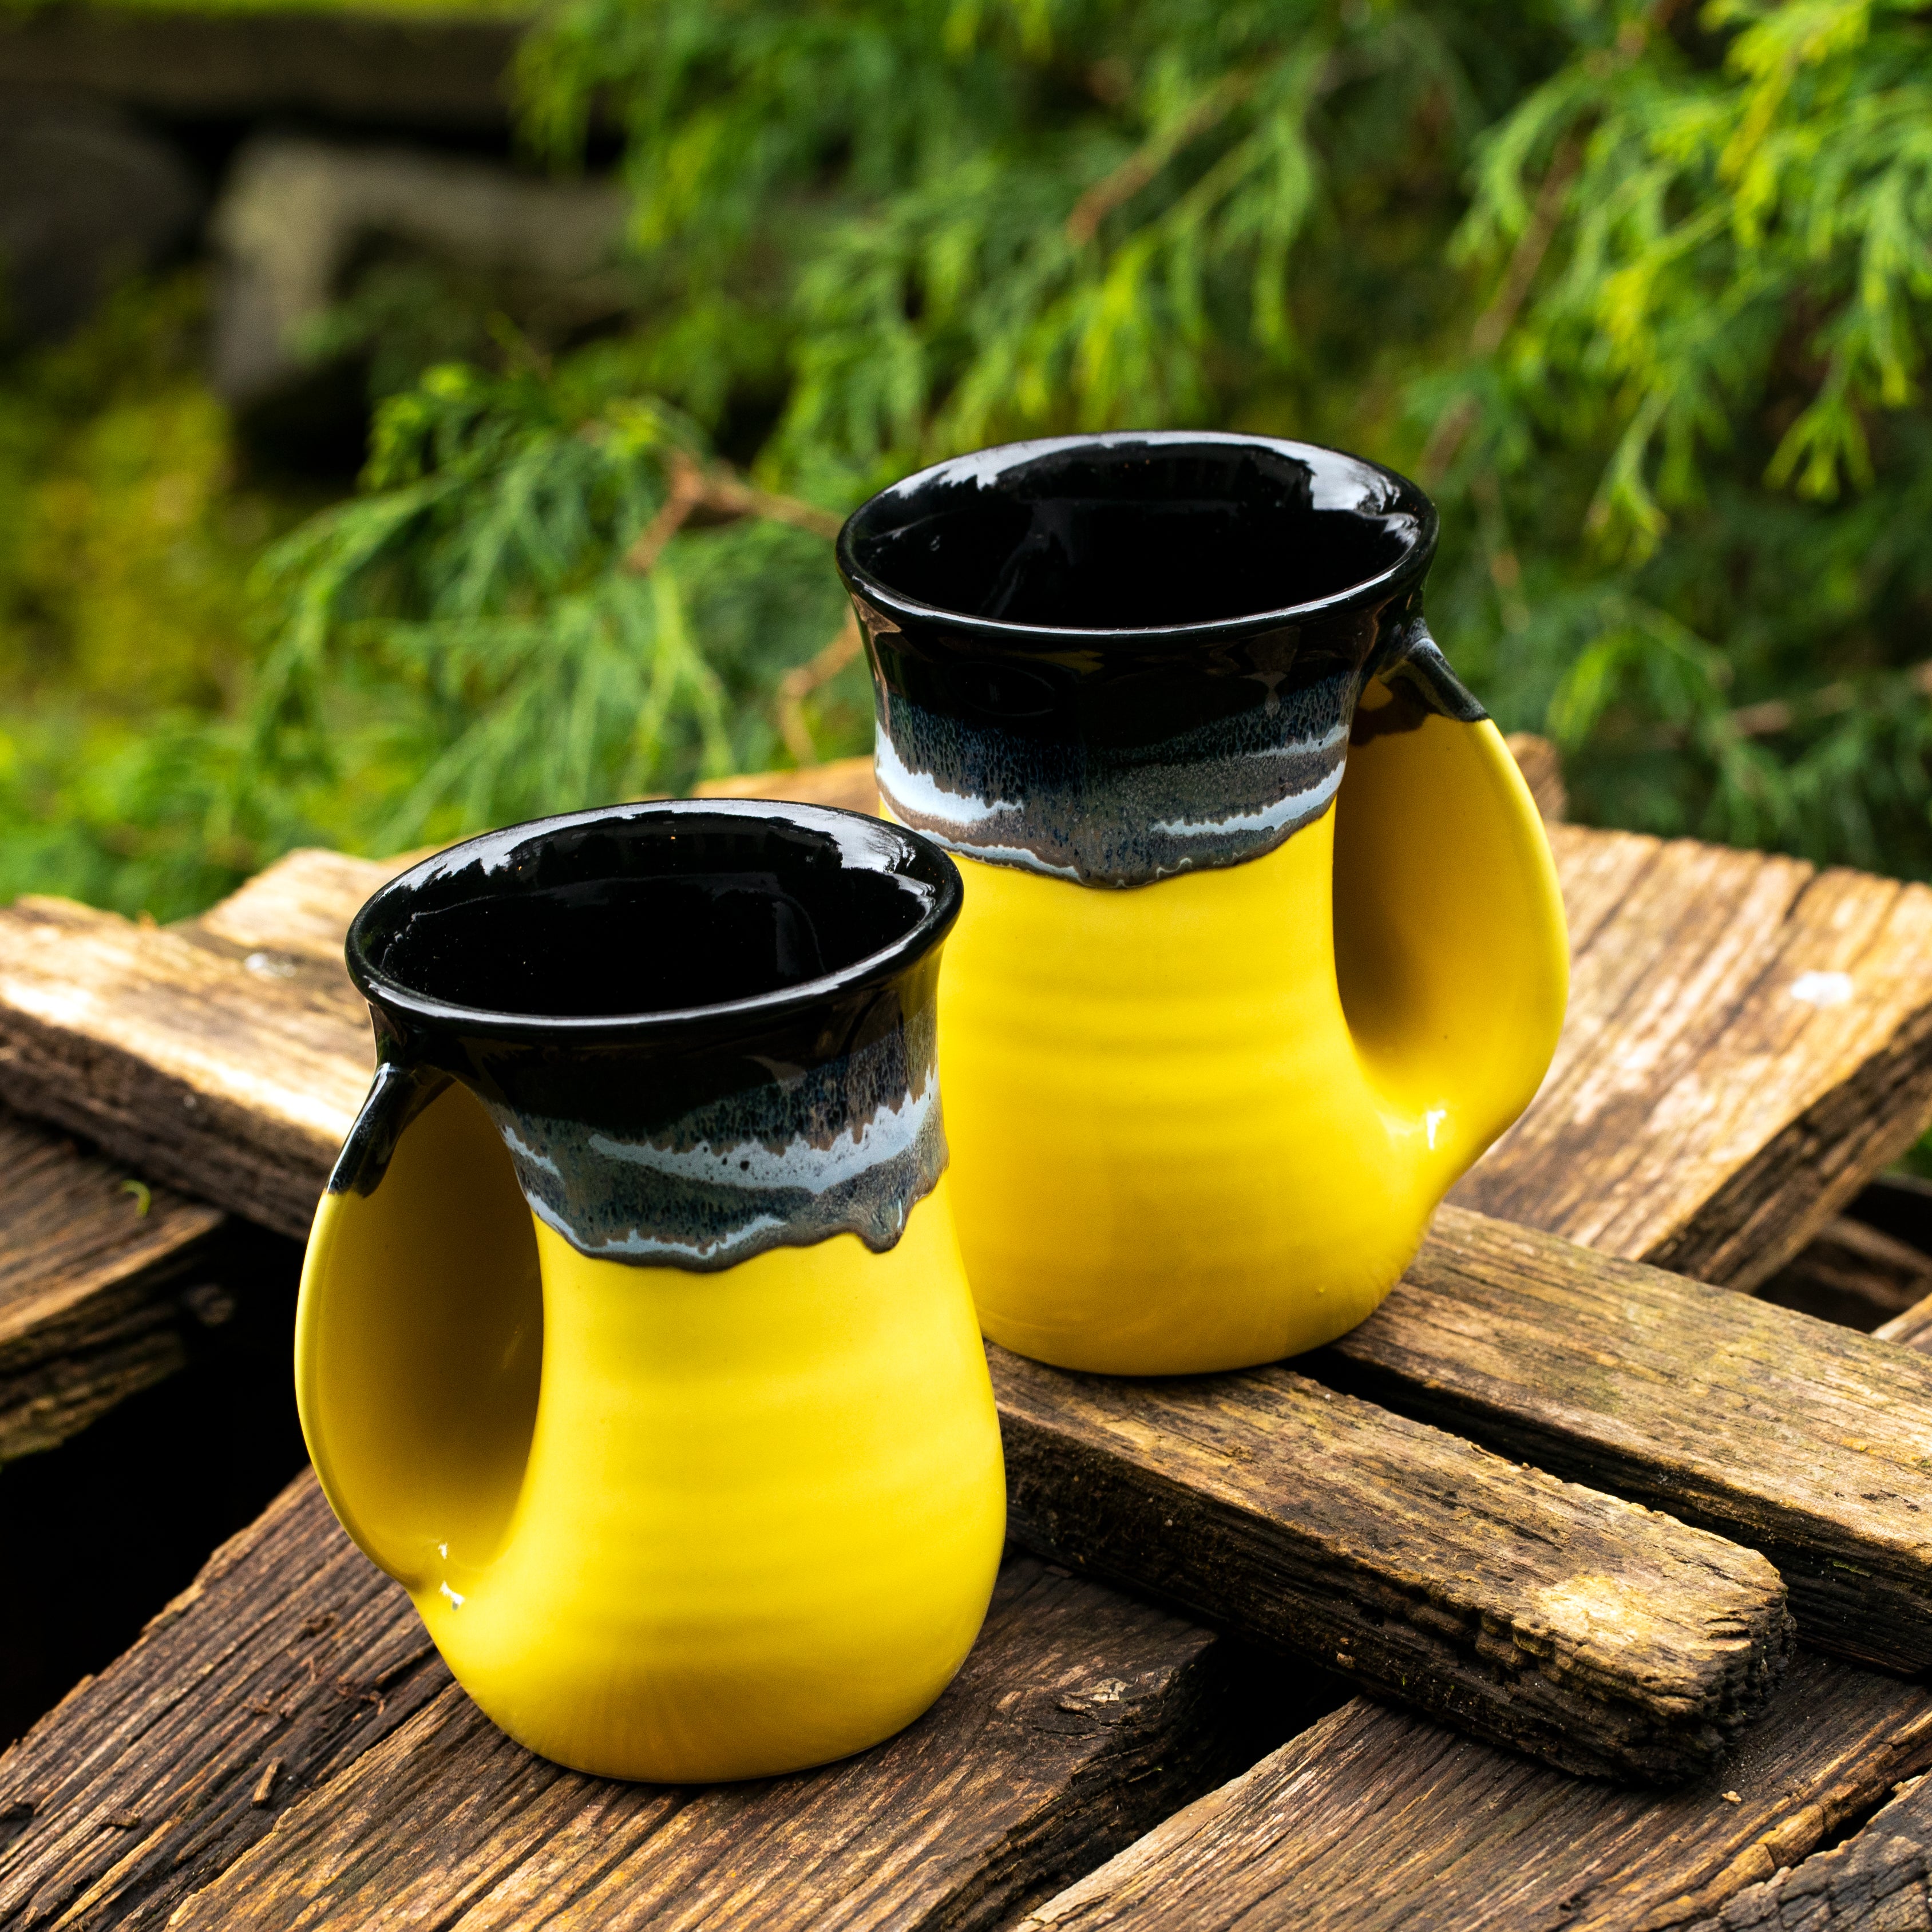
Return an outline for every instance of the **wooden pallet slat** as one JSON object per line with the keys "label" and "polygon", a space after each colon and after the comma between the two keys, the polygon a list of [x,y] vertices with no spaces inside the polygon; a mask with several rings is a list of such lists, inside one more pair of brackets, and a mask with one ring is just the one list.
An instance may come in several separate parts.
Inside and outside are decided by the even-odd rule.
{"label": "wooden pallet slat", "polygon": [[164,1378],[185,1364],[179,1310],[172,1293],[226,1220],[221,1212],[163,1189],[129,1184],[125,1167],[76,1147],[64,1138],[0,1109],[0,1462],[56,1447],[126,1396]]}
{"label": "wooden pallet slat", "polygon": [[546,1922],[568,1904],[590,1924],[766,1924],[812,1900],[844,1925],[991,1926],[1095,1861],[1234,1766],[1228,1739],[1243,1735],[1228,1642],[1150,1606],[1024,1556],[1008,1561],[980,1644],[934,1711],[885,1746],[821,1771],[737,1786],[690,1790],[610,1784],[538,1760],[496,1732],[454,1687],[404,1593],[355,1552],[308,1476],[226,1547],[132,1648],[0,1759],[0,1924],[76,1928],[363,1926],[374,1922],[476,1927]]}
{"label": "wooden pallet slat", "polygon": [[[605,1923],[632,1894],[596,1888],[609,1786],[580,1803],[551,1782],[494,1838],[483,1793],[536,1787],[493,1732],[471,1729],[399,1595],[351,1552],[311,1489],[301,1489],[214,1563],[189,1600],[0,1762],[0,1922],[160,1924],[181,1910],[224,1924],[261,1886],[324,1918],[380,1879],[412,1876],[448,1812],[469,1809],[452,1829],[442,1922],[480,1925],[530,1918],[551,1869],[508,1843],[536,1814],[562,1832],[562,1877]],[[1105,1868],[1155,1875],[1191,1916],[1136,1919],[1144,1897],[1082,1882],[1034,1909],[1039,1922],[1406,1925],[1424,1897],[1442,1924],[1682,1924],[1701,1918],[1862,1817],[1932,1758],[1932,1708],[1924,1688],[1809,1656],[1721,1772],[1662,1800],[1574,1778],[1359,1699]],[[1931,1060],[1932,967],[1916,979],[1906,946],[1924,907],[1880,881],[1731,878],[1691,849],[1676,888],[1786,908],[1758,952],[1733,949],[1718,974],[1696,976],[1696,923],[1644,885],[1678,848],[1592,833],[1556,842],[1580,961],[1602,946],[1603,969],[1578,973],[1577,1048],[1496,1165],[1532,1192],[1532,1169],[1600,1162],[1613,1210],[1597,1233],[1607,1244],[1684,1256],[1715,1278],[1750,1279],[1751,1238],[1794,1244],[1919,1123]],[[300,1233],[322,1170],[291,1129],[286,1096],[302,1087],[302,1054],[334,1055],[342,1090],[329,1101],[345,1126],[368,1067],[366,1036],[326,938],[388,869],[314,855],[286,862],[191,931],[78,946],[64,1002],[54,970],[22,965],[43,924],[68,929],[105,916],[44,905],[0,916],[0,1084],[86,1112],[85,1082],[106,1070],[100,1119],[134,1132],[142,1095],[214,1117],[195,1124],[219,1186]],[[676,1819],[621,1840],[647,1888]],[[382,1811],[350,1837],[330,1814],[352,1777]],[[978,1875],[916,1923],[968,1922]],[[106,1023],[114,974],[136,994],[131,1035]],[[199,992],[181,1000],[169,938],[198,956]],[[296,886],[300,862],[330,876],[338,914]],[[412,1768],[445,1751],[440,1809],[429,1806]],[[1014,1829],[1051,1838],[1072,1786]],[[1147,1853],[1156,1841],[1187,1844],[1191,1879]],[[861,1892],[853,1923],[886,1922],[882,1897]],[[1843,1159],[1812,1142],[1856,1116]],[[1576,1189],[1549,1215],[1600,1210]],[[315,1542],[304,1556],[291,1519],[305,1509]],[[406,1846],[382,1822],[394,1810],[416,1833]]]}
{"label": "wooden pallet slat", "polygon": [[1205,1796],[1026,1917],[1024,1932],[1408,1932],[1423,1924],[1435,1932],[1675,1932],[1709,1918],[1728,1901],[1856,1822],[1932,1761],[1932,1691],[1853,1667],[1804,1657],[1766,1718],[1722,1769],[1699,1783],[1662,1796],[1571,1778],[1365,1700],[1352,1700],[1217,1791]]}
{"label": "wooden pallet slat", "polygon": [[1783,1581],[1762,1556],[1651,1511],[1486,1454],[1471,1443],[1280,1370],[1147,1383],[1066,1373],[988,1348],[1006,1455],[1011,1534],[1024,1545],[1152,1591],[1216,1623],[1319,1661],[1365,1688],[1576,1772],[1672,1784],[1708,1771],[1763,1706],[1788,1661],[1790,1627]]}
{"label": "wooden pallet slat", "polygon": [[1740,1288],[1754,1288],[1784,1264],[1875,1174],[1924,1130],[1932,1108],[1932,890],[1770,854],[1556,824],[1548,827],[1570,925],[1574,968],[1569,1013],[1551,1071],[1533,1105],[1450,1197],[1478,1211],[1565,1235],[1590,1247]]}
{"label": "wooden pallet slat", "polygon": [[1820,1932],[1824,1927],[1889,1932],[1927,1922],[1911,1915],[1923,1889],[1925,1804],[1880,1806],[1932,1766],[1932,1686],[1804,1653],[1732,1758],[1706,1779],[1662,1796],[1574,1780],[1365,1699],[1354,1699],[1226,1786],[1207,1795],[1029,1916],[1021,1932],[1252,1932],[1275,1924],[1306,1932],[1399,1932],[1426,1899],[1430,1924],[1447,1932]]}
{"label": "wooden pallet slat", "polygon": [[1932,1666],[1932,1361],[1850,1330],[1642,1265],[1609,1258],[1534,1231],[1445,1208],[1413,1265],[1382,1309],[1322,1354],[1318,1372],[1358,1392],[1476,1436],[1511,1456],[1642,1502],[1765,1552],[1783,1573],[1805,1640],[1839,1654],[1903,1671]]}
{"label": "wooden pallet slat", "polygon": [[[195,1127],[173,1135],[176,1156],[212,1187],[292,1233],[303,1229],[334,1145],[358,1101],[369,1052],[352,992],[330,954],[353,907],[392,867],[310,852],[292,855],[184,932],[157,934],[76,909],[35,904],[0,917],[0,1086],[31,1076],[70,1106],[137,1112],[139,1096],[172,1096]],[[1648,1620],[1596,1616],[1587,1644],[1566,1650],[1534,1594],[1564,1580],[1540,1575],[1509,1598],[1466,1564],[1436,1562],[1438,1635],[1460,1629],[1431,1652],[1412,1628],[1402,1642],[1366,1634],[1384,1625],[1383,1594],[1424,1573],[1398,1551],[1366,1566],[1348,1555],[1345,1512],[1329,1509],[1327,1567],[1307,1566],[1351,1605],[1338,1625],[1334,1604],[1311,1594],[1268,1595],[1262,1580],[1292,1567],[1291,1546],[1326,1504],[1306,1496],[1300,1525],[1279,1508],[1248,1564],[1219,1579],[1226,1600],[1180,1592],[1199,1610],[1250,1617],[1258,1634],[1341,1665],[1391,1696],[1406,1694],[1490,1736],[1542,1737],[1568,1759],[1682,1777],[1753,1706],[1776,1665],[1780,1626],[1759,1586],[1704,1569],[1701,1605],[1682,1567],[1673,1592],[1634,1550],[1632,1514],[1616,1515],[1601,1498],[1570,1498],[1569,1532],[1588,1543],[1582,1522],[1622,1524],[1626,1562],[1598,1569],[1648,1612]],[[1594,836],[1576,914],[1586,948],[1600,945],[1658,860],[1610,836]],[[1367,1404],[1350,1410],[1360,1446],[1372,1435],[1394,1508],[1442,1510],[1403,1425]],[[1143,1521],[1140,1552],[1126,1550],[1118,1522],[1092,1519],[1084,1542],[1062,1498],[1054,1534],[1060,1546],[1088,1558],[1102,1543],[1112,1573],[1147,1582],[1181,1581]],[[1672,1653],[1690,1676],[1642,1690],[1660,1653],[1645,1642],[1702,1616],[1724,1636]],[[1489,1486],[1517,1511],[1520,1536],[1548,1520],[1552,1496],[1518,1474]],[[1480,1658],[1485,1616],[1511,1630],[1506,1670]],[[1036,1514],[1054,1507],[1050,1458],[1034,1458]],[[812,775],[817,792],[860,776],[850,770]],[[1117,1452],[1113,1465],[1132,1494],[1133,1456]],[[1726,1645],[1738,1630],[1750,1663],[1742,1666]],[[226,1160],[210,1159],[209,1137],[226,1140]]]}
{"label": "wooden pallet slat", "polygon": [[145,926],[65,901],[26,898],[0,913],[0,1100],[92,1138],[152,1176],[298,1239],[305,1237],[322,1180],[367,1088],[373,1058],[365,1030],[339,994],[278,970],[278,962],[213,950],[179,932]]}
{"label": "wooden pallet slat", "polygon": [[1884,1808],[1849,1841],[1750,1886],[1726,1902],[1718,1915],[1697,1921],[1686,1932],[1916,1932],[1932,1923],[1932,1792],[1921,1780]]}

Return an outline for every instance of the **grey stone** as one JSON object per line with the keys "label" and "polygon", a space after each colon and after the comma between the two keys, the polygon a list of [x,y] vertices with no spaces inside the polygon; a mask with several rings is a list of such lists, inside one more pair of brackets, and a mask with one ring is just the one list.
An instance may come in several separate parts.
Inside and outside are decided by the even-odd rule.
{"label": "grey stone", "polygon": [[403,244],[465,268],[538,281],[589,316],[622,305],[624,284],[616,267],[625,207],[622,191],[607,183],[559,183],[530,178],[502,166],[398,147],[357,146],[278,134],[256,137],[238,154],[212,221],[212,234],[221,262],[214,320],[212,375],[217,389],[237,405],[258,400],[298,373],[301,331],[338,295],[345,272],[372,239]]}

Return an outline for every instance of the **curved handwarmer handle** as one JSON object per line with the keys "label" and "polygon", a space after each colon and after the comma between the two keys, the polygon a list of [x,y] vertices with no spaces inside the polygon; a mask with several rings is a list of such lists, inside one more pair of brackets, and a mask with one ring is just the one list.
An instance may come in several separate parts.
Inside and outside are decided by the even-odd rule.
{"label": "curved handwarmer handle", "polygon": [[1528,1106],[1550,1066],[1564,1018],[1568,988],[1568,945],[1561,892],[1541,819],[1522,775],[1497,728],[1456,679],[1419,619],[1396,654],[1370,682],[1358,710],[1336,812],[1334,910],[1338,978],[1345,1011],[1363,1060],[1378,1088],[1417,1121],[1445,1190]]}
{"label": "curved handwarmer handle", "polygon": [[304,1267],[296,1324],[295,1378],[302,1429],[324,1492],[348,1533],[376,1564],[412,1589],[424,1589],[453,1565],[486,1562],[500,1543],[520,1488],[533,1426],[541,1369],[542,1306],[533,1223],[501,1137],[478,1102],[451,1076],[388,1062],[380,1066],[316,1214]]}

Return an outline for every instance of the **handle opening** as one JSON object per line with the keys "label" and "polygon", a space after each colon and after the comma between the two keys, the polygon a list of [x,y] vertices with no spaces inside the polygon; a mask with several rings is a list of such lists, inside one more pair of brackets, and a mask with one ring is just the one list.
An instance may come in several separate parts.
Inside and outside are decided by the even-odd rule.
{"label": "handle opening", "polygon": [[1442,716],[1377,679],[1366,691],[1336,806],[1334,911],[1338,981],[1345,1014],[1364,1066],[1378,1088],[1417,1120],[1450,1180],[1465,1168],[1528,1106],[1552,1058],[1567,1002],[1569,951],[1560,890],[1540,817],[1520,772],[1493,722]]}
{"label": "handle opening", "polygon": [[389,1067],[380,1074],[351,1140],[392,1142],[394,1148],[374,1188],[326,1194],[317,1214],[304,1268],[296,1336],[296,1386],[302,1421],[314,1466],[332,1505],[354,1540],[383,1570],[418,1591],[490,1560],[502,1543],[520,1490],[536,1414],[542,1346],[542,1300],[534,1227],[506,1147],[483,1107],[458,1082]]}

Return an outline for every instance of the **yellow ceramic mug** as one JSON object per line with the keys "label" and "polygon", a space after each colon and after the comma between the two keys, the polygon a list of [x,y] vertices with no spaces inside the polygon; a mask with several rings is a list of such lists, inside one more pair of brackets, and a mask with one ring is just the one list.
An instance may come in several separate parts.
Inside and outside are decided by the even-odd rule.
{"label": "yellow ceramic mug", "polygon": [[1254,436],[1134,433],[1014,445],[943,464],[874,497],[846,524],[838,555],[868,640],[878,703],[878,778],[887,810],[960,858],[967,897],[942,985],[940,1036],[961,1240],[986,1333],[1012,1348],[1067,1367],[1134,1374],[1226,1369],[1276,1359],[1329,1341],[1368,1315],[1401,1274],[1443,1193],[1531,1100],[1552,1054],[1568,992],[1562,901],[1538,815],[1497,730],[1450,672],[1422,620],[1421,586],[1437,538],[1434,508],[1406,478],[1339,452]]}
{"label": "yellow ceramic mug", "polygon": [[407,872],[372,898],[351,927],[348,963],[375,1018],[380,1067],[317,1214],[302,1283],[296,1356],[300,1414],[318,1475],[341,1522],[370,1558],[406,1585],[454,1676],[492,1719],[530,1748],[580,1769],[680,1782],[760,1776],[837,1758],[891,1735],[930,1705],[964,1660],[988,1605],[1004,1529],[998,1429],[949,1204],[933,1040],[939,954],[961,900],[956,868],[925,842],[878,821],[821,808],[718,801],[628,807],[542,821],[469,842]]}

